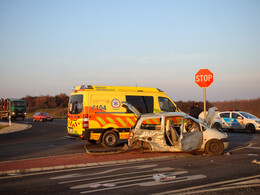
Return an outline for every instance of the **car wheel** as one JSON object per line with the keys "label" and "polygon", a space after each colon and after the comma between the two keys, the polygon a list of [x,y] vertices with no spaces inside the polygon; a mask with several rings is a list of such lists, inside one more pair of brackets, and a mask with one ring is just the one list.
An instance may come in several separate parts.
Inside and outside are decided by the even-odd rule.
{"label": "car wheel", "polygon": [[221,124],[217,122],[218,123],[214,123],[213,128],[219,130],[223,129],[222,128]]}
{"label": "car wheel", "polygon": [[255,126],[253,124],[249,124],[248,126],[247,124],[247,129],[246,129],[248,133],[254,133],[255,131]]}
{"label": "car wheel", "polygon": [[222,154],[224,150],[224,146],[222,142],[223,141],[221,141],[217,139],[211,139],[213,140],[209,140],[206,145],[205,148],[205,152],[211,155],[218,155]]}
{"label": "car wheel", "polygon": [[36,122],[35,118],[33,118],[33,122]]}
{"label": "car wheel", "polygon": [[102,145],[107,148],[114,147],[116,146],[118,141],[118,137],[116,133],[113,131],[108,131],[104,133],[102,140]]}

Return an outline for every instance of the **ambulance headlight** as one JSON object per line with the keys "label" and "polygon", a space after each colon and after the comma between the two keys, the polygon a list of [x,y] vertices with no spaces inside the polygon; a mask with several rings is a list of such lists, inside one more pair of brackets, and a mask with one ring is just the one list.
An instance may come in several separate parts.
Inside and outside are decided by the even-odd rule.
{"label": "ambulance headlight", "polygon": [[260,121],[254,121],[259,124],[260,124]]}

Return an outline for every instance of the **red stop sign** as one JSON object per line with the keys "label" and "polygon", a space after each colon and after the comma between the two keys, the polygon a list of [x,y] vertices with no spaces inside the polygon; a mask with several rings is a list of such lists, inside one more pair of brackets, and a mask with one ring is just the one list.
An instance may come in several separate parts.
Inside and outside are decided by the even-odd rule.
{"label": "red stop sign", "polygon": [[195,82],[201,87],[209,87],[213,81],[213,74],[210,70],[206,69],[200,69],[195,75]]}

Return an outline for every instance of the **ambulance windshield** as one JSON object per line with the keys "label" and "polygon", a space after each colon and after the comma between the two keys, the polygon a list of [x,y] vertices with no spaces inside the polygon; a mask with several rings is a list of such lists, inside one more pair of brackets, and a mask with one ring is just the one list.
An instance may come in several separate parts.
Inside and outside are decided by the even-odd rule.
{"label": "ambulance windshield", "polygon": [[73,95],[70,97],[69,106],[69,113],[72,114],[78,114],[82,112],[83,104],[83,95]]}

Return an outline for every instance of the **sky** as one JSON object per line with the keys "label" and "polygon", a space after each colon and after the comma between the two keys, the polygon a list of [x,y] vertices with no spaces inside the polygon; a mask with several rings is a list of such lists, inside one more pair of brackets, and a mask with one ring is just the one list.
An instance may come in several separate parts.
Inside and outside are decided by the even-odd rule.
{"label": "sky", "polygon": [[62,93],[70,94],[72,87],[78,85],[133,86],[158,88],[166,92],[173,101],[203,101],[203,90],[195,82],[195,74],[201,69],[209,69],[214,75],[214,81],[206,90],[206,100],[211,101],[223,101],[243,99],[254,99],[260,97],[260,0],[254,0],[0,0],[0,98],[21,98],[26,96],[55,95]]}

